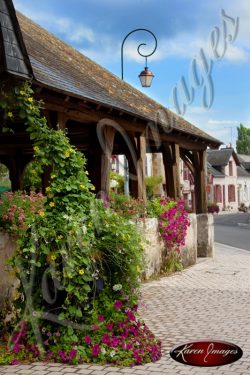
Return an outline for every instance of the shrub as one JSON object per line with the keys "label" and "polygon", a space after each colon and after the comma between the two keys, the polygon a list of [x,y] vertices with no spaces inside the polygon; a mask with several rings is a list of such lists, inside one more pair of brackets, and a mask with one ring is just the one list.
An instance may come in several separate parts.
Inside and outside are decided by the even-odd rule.
{"label": "shrub", "polygon": [[[139,364],[160,358],[160,345],[149,330],[141,323],[133,310],[138,301],[138,290],[141,265],[142,245],[134,225],[128,222],[116,212],[104,207],[102,201],[97,200],[92,192],[94,188],[88,178],[88,173],[85,169],[86,160],[81,153],[71,146],[68,139],[62,131],[49,129],[44,118],[40,114],[40,104],[34,100],[31,88],[26,84],[21,88],[15,88],[14,92],[6,93],[0,102],[0,106],[4,111],[6,119],[13,117],[13,112],[18,114],[24,121],[28,132],[34,144],[34,161],[31,169],[32,175],[40,176],[44,168],[51,167],[50,184],[46,189],[45,197],[33,202],[35,194],[26,195],[19,193],[5,195],[1,205],[3,217],[2,225],[18,234],[17,252],[10,262],[17,277],[20,281],[20,285],[16,291],[15,305],[21,321],[10,338],[10,345],[5,360],[0,358],[3,364],[14,363],[25,358],[28,351],[30,360],[39,359],[56,360],[64,363],[99,362],[105,361],[125,365]],[[104,336],[111,335],[112,344],[104,346]],[[36,203],[35,209],[31,210],[31,205]],[[124,348],[126,341],[129,346]]]}
{"label": "shrub", "polygon": [[155,191],[156,187],[157,187],[161,184],[163,180],[162,176],[149,176],[145,178],[146,188],[147,197],[148,199],[152,199],[154,196]]}
{"label": "shrub", "polygon": [[215,203],[211,203],[209,204],[208,205],[208,212],[211,213],[219,213],[219,206]]}

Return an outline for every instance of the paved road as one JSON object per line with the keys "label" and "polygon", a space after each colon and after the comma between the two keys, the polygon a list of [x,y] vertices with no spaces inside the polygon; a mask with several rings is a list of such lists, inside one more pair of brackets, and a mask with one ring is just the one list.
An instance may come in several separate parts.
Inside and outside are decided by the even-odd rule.
{"label": "paved road", "polygon": [[[240,248],[247,250],[250,250],[250,213],[238,213],[236,214],[226,214],[215,216],[214,215],[215,237],[215,241],[221,243]],[[238,225],[241,224],[242,226]]]}
{"label": "paved road", "polygon": [[[177,274],[144,284],[142,288],[144,306],[140,308],[141,315],[155,334],[162,340],[164,351],[162,359],[155,363],[131,368],[118,368],[107,366],[86,365],[72,366],[66,366],[58,364],[49,365],[41,363],[23,366],[0,366],[0,374],[33,375],[111,375],[120,374],[151,375],[203,375],[246,375],[250,374],[250,305],[249,301],[250,289],[250,252],[216,244],[215,259],[206,260]],[[206,368],[187,366],[176,362],[170,358],[169,351],[172,347],[183,343],[201,339],[222,340],[234,343],[240,346],[243,351],[243,358],[229,365]]]}

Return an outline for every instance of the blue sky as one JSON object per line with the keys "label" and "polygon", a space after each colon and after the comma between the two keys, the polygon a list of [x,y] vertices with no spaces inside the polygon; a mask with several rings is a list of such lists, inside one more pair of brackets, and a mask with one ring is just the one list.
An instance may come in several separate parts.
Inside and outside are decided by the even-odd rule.
{"label": "blue sky", "polygon": [[[137,54],[137,46],[141,43],[147,43],[146,52],[153,48],[153,41],[147,33],[136,32],[128,38],[124,46],[124,80],[170,109],[177,111],[172,94],[177,84],[177,99],[181,101],[180,79],[184,77],[188,90],[193,80],[193,73],[190,73],[190,65],[195,62],[201,86],[193,89],[194,97],[186,107],[185,114],[181,113],[186,119],[227,144],[231,142],[231,132],[234,145],[237,134],[236,128],[240,122],[250,128],[250,5],[248,0],[123,0],[14,0],[15,7],[23,13],[57,36],[118,76],[121,77],[120,56],[120,49],[123,38],[133,29],[144,28],[151,30],[157,36],[158,44],[157,50],[148,60],[148,65],[155,75],[151,88],[141,88],[137,77],[144,66],[145,60]],[[224,41],[223,30],[223,20],[227,28],[224,57],[216,59],[211,44],[211,34],[216,29],[219,34],[219,42],[216,50],[221,55]],[[205,54],[207,66],[211,70],[206,75],[202,74],[205,65],[201,61],[201,48]],[[238,16],[239,28],[232,42],[227,35],[235,33],[235,23]],[[205,88],[207,101],[210,101],[210,108],[204,108],[203,99]],[[213,88],[213,96],[208,85],[208,77]],[[222,18],[222,8],[226,14]]]}

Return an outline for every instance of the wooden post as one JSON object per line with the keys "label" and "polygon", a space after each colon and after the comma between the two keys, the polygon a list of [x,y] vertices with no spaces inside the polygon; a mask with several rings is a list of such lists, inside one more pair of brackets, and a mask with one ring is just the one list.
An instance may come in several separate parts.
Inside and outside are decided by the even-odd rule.
{"label": "wooden post", "polygon": [[194,176],[195,188],[196,208],[196,212],[197,214],[202,213],[206,213],[207,211],[207,196],[206,192],[207,176],[206,154],[206,150],[202,150],[198,151],[193,151],[194,161],[194,165],[195,171]]}
{"label": "wooden post", "polygon": [[166,181],[167,195],[172,198],[176,199],[180,198],[181,193],[180,186],[180,165],[179,167],[180,159],[180,154],[179,145],[174,143],[163,143],[163,151],[162,149],[164,167],[165,171]]}
{"label": "wooden post", "polygon": [[130,151],[126,155],[128,160],[129,170],[129,176],[130,174],[129,183],[130,193],[132,197],[137,198],[143,199],[144,202],[146,202],[146,187],[145,182],[146,160],[146,140],[145,136],[141,134],[129,133],[130,140],[133,146],[133,156]]}
{"label": "wooden post", "polygon": [[104,149],[102,150],[101,163],[101,190],[107,194],[108,195],[109,195],[110,183],[110,175],[109,177],[111,166],[111,160],[114,143],[115,132],[116,132],[115,128],[110,126],[105,126],[103,130],[104,142]]}

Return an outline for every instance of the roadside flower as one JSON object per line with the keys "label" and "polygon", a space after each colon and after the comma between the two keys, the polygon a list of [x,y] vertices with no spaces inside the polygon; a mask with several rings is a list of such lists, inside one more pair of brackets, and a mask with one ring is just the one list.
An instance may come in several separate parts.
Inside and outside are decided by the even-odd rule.
{"label": "roadside flower", "polygon": [[53,193],[49,193],[48,196],[48,198],[52,199],[54,196],[54,194]]}
{"label": "roadside flower", "polygon": [[33,98],[31,97],[30,97],[26,100],[28,100],[28,102],[32,103],[33,102]]}
{"label": "roadside flower", "polygon": [[90,337],[91,336],[85,336],[84,338],[86,343],[89,345],[91,345],[92,341]]}
{"label": "roadside flower", "polygon": [[110,352],[110,357],[114,358],[113,357],[115,356],[116,352],[114,350]]}
{"label": "roadside flower", "polygon": [[114,306],[115,310],[118,310],[122,307],[123,303],[122,301],[118,300],[116,302],[115,300]]}
{"label": "roadside flower", "polygon": [[104,321],[105,319],[103,315],[99,315],[98,317],[98,321]]}
{"label": "roadside flower", "polygon": [[51,259],[52,261],[56,260],[57,256],[56,258],[56,255],[51,255]]}
{"label": "roadside flower", "polygon": [[54,207],[55,207],[55,203],[54,202],[50,202],[49,205],[51,208]]}
{"label": "roadside flower", "polygon": [[59,240],[63,239],[63,235],[60,235],[56,238]]}
{"label": "roadside flower", "polygon": [[46,189],[46,193],[47,192],[51,191],[51,187],[46,187],[45,191]]}
{"label": "roadside flower", "polygon": [[98,357],[98,356],[100,352],[100,345],[99,344],[95,344],[92,349],[92,354],[94,357]]}
{"label": "roadside flower", "polygon": [[80,275],[83,275],[85,273],[84,269],[80,269],[79,272]]}

